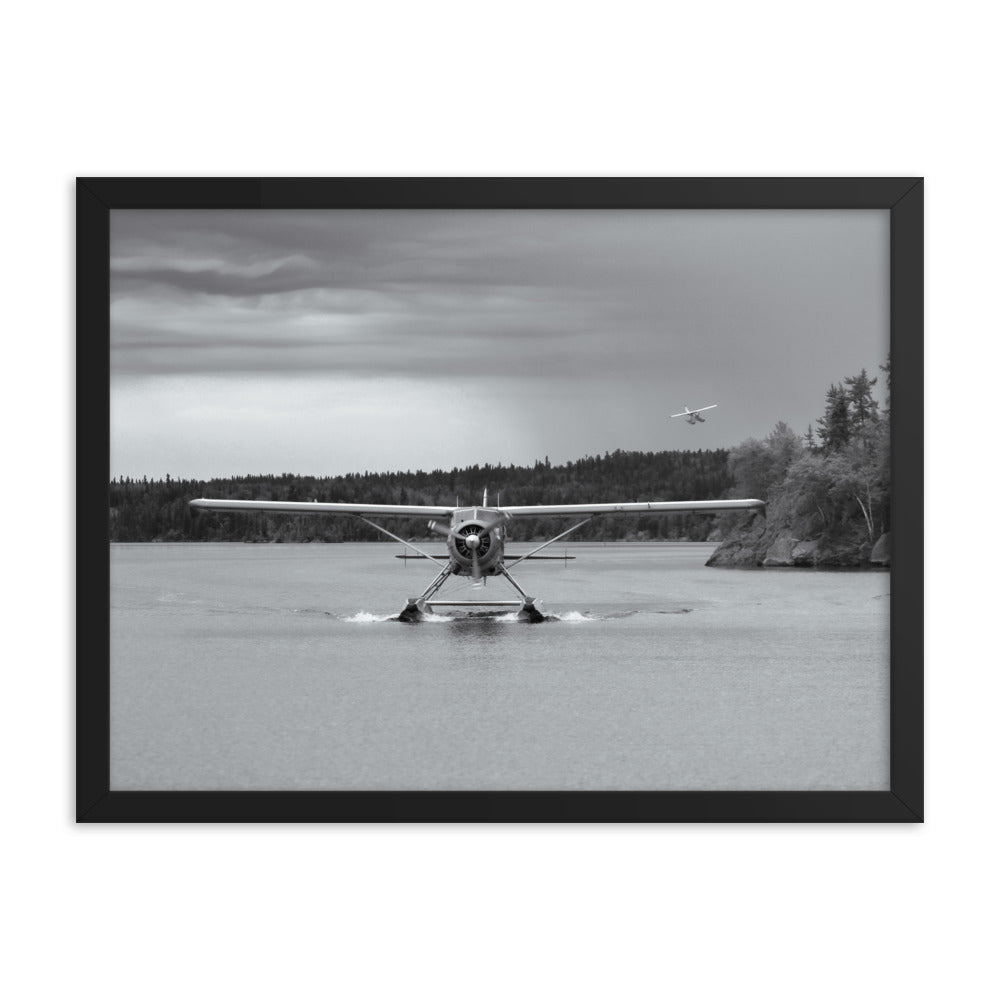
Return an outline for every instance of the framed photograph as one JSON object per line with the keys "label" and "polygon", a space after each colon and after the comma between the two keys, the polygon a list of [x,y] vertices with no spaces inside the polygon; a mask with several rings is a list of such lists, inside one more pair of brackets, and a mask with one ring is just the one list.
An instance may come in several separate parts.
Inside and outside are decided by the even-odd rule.
{"label": "framed photograph", "polygon": [[164,821],[539,822],[923,821],[923,184],[921,178],[212,178],[80,178],[77,184],[77,817],[79,822]]}

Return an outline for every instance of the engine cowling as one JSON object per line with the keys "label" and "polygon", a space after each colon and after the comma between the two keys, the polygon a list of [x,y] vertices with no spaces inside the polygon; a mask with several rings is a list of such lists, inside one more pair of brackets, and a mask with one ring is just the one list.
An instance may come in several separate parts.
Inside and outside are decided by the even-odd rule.
{"label": "engine cowling", "polygon": [[448,540],[449,550],[462,575],[475,575],[477,570],[480,576],[495,575],[503,553],[503,524],[498,525],[495,519],[474,518],[454,526]]}

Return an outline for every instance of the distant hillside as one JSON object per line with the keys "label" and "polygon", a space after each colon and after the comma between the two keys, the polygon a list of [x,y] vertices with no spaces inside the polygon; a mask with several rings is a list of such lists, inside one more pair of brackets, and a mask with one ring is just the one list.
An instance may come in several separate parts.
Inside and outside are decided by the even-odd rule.
{"label": "distant hillside", "polygon": [[[192,518],[187,502],[195,497],[430,505],[476,504],[488,489],[490,502],[517,505],[718,499],[728,494],[734,484],[725,449],[701,451],[626,452],[620,450],[554,467],[544,460],[530,467],[477,465],[460,469],[357,474],[320,478],[288,474],[247,476],[212,480],[134,480],[122,478],[109,483],[109,539],[116,542],[180,541],[325,542],[385,540],[357,518],[313,515],[215,514]],[[641,517],[600,517],[578,531],[575,539],[676,539],[705,540],[716,527],[716,516],[694,514]],[[549,538],[568,527],[564,518],[518,518],[510,534],[520,540]],[[384,522],[389,529],[406,538],[428,538],[426,519],[401,519]]]}

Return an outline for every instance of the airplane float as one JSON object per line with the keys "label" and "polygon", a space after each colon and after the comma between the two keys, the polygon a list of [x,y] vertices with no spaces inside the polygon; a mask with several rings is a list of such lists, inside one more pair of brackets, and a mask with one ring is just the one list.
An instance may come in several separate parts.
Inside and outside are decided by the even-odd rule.
{"label": "airplane float", "polygon": [[[207,511],[356,516],[371,527],[438,565],[441,571],[419,596],[409,598],[398,620],[413,623],[436,607],[484,607],[510,610],[516,607],[518,617],[534,623],[545,619],[537,609],[535,601],[511,576],[510,569],[530,558],[547,558],[536,554],[575,531],[596,517],[609,514],[640,515],[692,512],[713,513],[740,510],[763,511],[764,502],[753,498],[703,501],[676,501],[520,506],[488,506],[485,490],[481,506],[465,507],[250,500],[209,499],[202,498],[189,501],[193,513]],[[581,521],[526,553],[512,556],[509,564],[504,557],[508,523],[518,518],[544,516],[584,517]],[[519,595],[517,601],[476,601],[435,600],[435,595],[450,576],[471,578],[473,588],[484,587],[487,576],[503,577]],[[447,539],[447,557],[432,555],[369,519],[373,518],[429,517],[428,528]]]}
{"label": "airplane float", "polygon": [[700,415],[703,412],[717,407],[719,404],[711,404],[711,405],[696,409],[690,410],[685,404],[684,411],[680,413],[672,414],[670,418],[681,417],[685,417],[687,422],[693,426],[697,422],[705,422],[705,418]]}

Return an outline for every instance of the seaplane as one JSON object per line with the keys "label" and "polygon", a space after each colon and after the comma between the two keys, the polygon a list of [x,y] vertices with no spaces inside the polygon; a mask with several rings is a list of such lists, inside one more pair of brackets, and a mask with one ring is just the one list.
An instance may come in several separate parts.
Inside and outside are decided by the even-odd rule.
{"label": "seaplane", "polygon": [[[201,498],[188,501],[192,512],[265,512],[275,514],[352,516],[439,566],[439,573],[420,595],[410,598],[397,620],[415,623],[438,608],[488,608],[509,614],[515,607],[518,619],[536,623],[546,618],[537,608],[535,598],[519,585],[509,571],[530,558],[547,558],[537,553],[571,534],[597,517],[612,515],[644,515],[682,513],[718,513],[738,510],[763,511],[765,504],[758,499],[741,499],[514,506],[488,505],[486,490],[479,506],[436,506],[221,499]],[[564,531],[527,552],[506,558],[505,554],[508,526],[518,518],[543,517],[583,518]],[[439,599],[435,596],[450,577],[470,577],[474,589],[483,588],[488,577],[502,577],[517,592],[517,599],[504,601]],[[411,541],[398,536],[370,518],[419,518],[429,517],[428,528],[446,539],[447,553],[444,557],[430,554]]]}
{"label": "seaplane", "polygon": [[694,425],[698,422],[706,422],[704,417],[699,414],[711,409],[717,408],[718,404],[711,404],[711,405],[691,410],[685,404],[683,412],[672,414],[670,418],[680,417],[684,417],[689,424]]}

